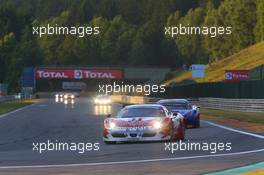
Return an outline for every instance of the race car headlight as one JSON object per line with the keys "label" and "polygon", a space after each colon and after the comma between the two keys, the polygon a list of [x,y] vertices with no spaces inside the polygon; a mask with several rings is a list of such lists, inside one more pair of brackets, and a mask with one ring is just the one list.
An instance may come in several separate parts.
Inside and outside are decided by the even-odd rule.
{"label": "race car headlight", "polygon": [[116,126],[116,124],[112,122],[110,122],[109,127],[110,129],[114,129]]}
{"label": "race car headlight", "polygon": [[60,96],[57,94],[56,93],[55,98],[58,98]]}
{"label": "race car headlight", "polygon": [[161,122],[157,121],[155,121],[153,127],[156,129],[161,129],[162,125]]}
{"label": "race car headlight", "polygon": [[74,95],[71,95],[71,98],[74,98]]}
{"label": "race car headlight", "polygon": [[101,102],[104,104],[108,104],[111,103],[111,100],[109,99],[105,99]]}
{"label": "race car headlight", "polygon": [[64,95],[64,98],[68,98],[68,95]]}

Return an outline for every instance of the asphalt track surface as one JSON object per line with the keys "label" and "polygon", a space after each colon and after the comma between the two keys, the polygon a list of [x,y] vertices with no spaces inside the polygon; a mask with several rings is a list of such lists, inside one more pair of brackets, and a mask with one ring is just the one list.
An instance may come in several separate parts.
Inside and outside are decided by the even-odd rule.
{"label": "asphalt track surface", "polygon": [[[102,140],[102,133],[103,121],[106,116],[101,114],[106,110],[111,110],[112,113],[116,113],[122,106],[115,104],[108,108],[96,108],[88,98],[80,98],[75,100],[75,104],[56,103],[54,99],[50,99],[41,103],[35,104],[9,114],[0,116],[0,174],[58,174],[62,175],[75,174],[90,174],[94,175],[101,174],[188,174],[201,174],[249,164],[259,162],[264,160],[264,141],[263,134],[247,135],[251,133],[241,133],[222,126],[214,125],[203,121],[200,129],[190,129],[186,130],[186,138],[185,142],[205,143],[217,143],[221,142],[226,143],[230,142],[232,147],[231,151],[219,151],[213,154],[208,151],[176,151],[172,154],[169,150],[165,150],[165,142],[143,143],[126,143],[110,145],[104,144]],[[55,142],[71,143],[72,142],[78,143],[83,142],[99,143],[100,151],[87,151],[82,154],[72,151],[46,151],[41,154],[37,151],[33,151],[33,143],[42,142],[47,142],[47,140]]]}

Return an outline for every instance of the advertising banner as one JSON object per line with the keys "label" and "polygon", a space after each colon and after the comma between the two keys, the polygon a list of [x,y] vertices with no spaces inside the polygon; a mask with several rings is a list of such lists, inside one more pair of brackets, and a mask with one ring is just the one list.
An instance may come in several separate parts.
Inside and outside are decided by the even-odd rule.
{"label": "advertising banner", "polygon": [[35,75],[37,79],[122,79],[123,77],[123,71],[118,69],[66,69],[48,68],[38,68],[40,69],[35,69]]}
{"label": "advertising banner", "polygon": [[23,70],[23,72],[21,78],[21,82],[22,88],[25,87],[30,87],[35,88],[34,72],[34,68],[32,67],[25,67]]}
{"label": "advertising banner", "polygon": [[204,78],[205,76],[205,65],[201,64],[195,64],[191,65],[192,74],[192,78]]}
{"label": "advertising banner", "polygon": [[244,80],[249,80],[250,78],[249,71],[247,70],[226,70],[225,73],[225,81],[230,82],[236,82]]}

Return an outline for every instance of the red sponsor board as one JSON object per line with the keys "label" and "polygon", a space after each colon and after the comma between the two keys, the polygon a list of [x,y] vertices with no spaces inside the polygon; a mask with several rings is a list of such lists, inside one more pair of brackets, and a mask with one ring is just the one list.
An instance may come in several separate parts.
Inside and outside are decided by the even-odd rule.
{"label": "red sponsor board", "polygon": [[40,69],[35,69],[35,77],[38,79],[122,79],[123,77],[123,71],[118,69],[69,69],[43,68],[38,68]]}
{"label": "red sponsor board", "polygon": [[225,73],[225,81],[230,82],[235,82],[243,80],[249,80],[250,77],[249,72],[248,70],[226,70]]}

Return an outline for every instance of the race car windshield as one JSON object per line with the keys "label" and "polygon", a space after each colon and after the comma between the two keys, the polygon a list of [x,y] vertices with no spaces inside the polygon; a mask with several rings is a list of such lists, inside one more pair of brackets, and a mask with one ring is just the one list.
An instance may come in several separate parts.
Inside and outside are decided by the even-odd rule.
{"label": "race car windshield", "polygon": [[160,109],[150,108],[133,108],[129,109],[125,109],[121,110],[117,117],[120,118],[128,118],[145,117],[164,117],[166,116],[164,110]]}
{"label": "race car windshield", "polygon": [[164,104],[161,105],[165,106],[168,110],[177,109],[183,109],[184,110],[189,109],[189,105],[186,103],[168,103]]}

